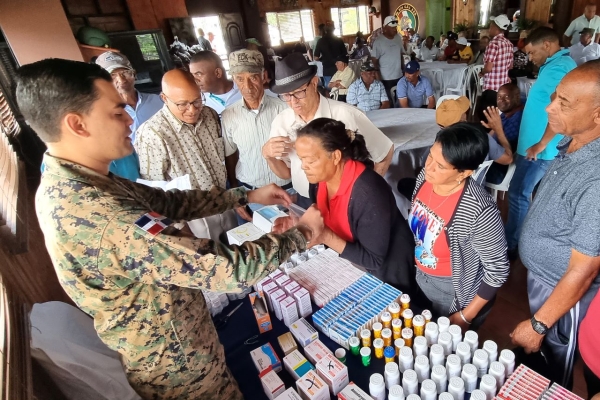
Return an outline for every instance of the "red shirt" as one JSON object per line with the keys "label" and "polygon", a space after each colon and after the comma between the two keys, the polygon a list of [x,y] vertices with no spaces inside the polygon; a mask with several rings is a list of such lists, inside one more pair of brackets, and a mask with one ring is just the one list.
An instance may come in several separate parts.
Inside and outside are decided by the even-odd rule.
{"label": "red shirt", "polygon": [[348,242],[354,242],[354,238],[350,228],[348,213],[348,206],[354,184],[356,180],[366,168],[364,164],[349,159],[345,164],[340,185],[335,195],[328,201],[328,192],[326,182],[321,182],[318,184],[317,199],[317,205],[323,217],[324,223],[330,229],[341,238]]}
{"label": "red shirt", "polygon": [[596,376],[600,376],[600,295],[596,295],[592,301],[582,322],[579,329],[579,351],[585,363]]}
{"label": "red shirt", "polygon": [[444,229],[452,218],[462,192],[461,190],[448,196],[441,196],[434,193],[433,187],[429,182],[425,182],[419,190],[414,199],[408,221],[415,238],[416,245],[415,250],[415,261],[419,269],[426,274],[444,277],[452,277],[452,271],[448,238]]}
{"label": "red shirt", "polygon": [[458,50],[458,47],[456,46],[450,47],[452,46],[447,46],[444,50],[444,54],[447,59],[451,58]]}
{"label": "red shirt", "polygon": [[492,71],[484,75],[484,81],[483,90],[492,90],[497,91],[501,85],[512,82],[508,76],[508,72],[512,67],[514,55],[513,52],[513,45],[509,40],[505,38],[503,34],[497,34],[490,42],[485,51],[484,59],[484,63],[493,63]]}

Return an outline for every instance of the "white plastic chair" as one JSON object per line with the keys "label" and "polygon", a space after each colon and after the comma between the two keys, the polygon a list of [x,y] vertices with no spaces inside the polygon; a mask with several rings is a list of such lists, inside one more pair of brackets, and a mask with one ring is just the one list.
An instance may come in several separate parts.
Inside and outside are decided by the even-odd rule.
{"label": "white plastic chair", "polygon": [[409,55],[403,55],[402,58],[403,56],[404,65],[406,66],[411,60],[411,56]]}
{"label": "white plastic chair", "polygon": [[460,78],[458,87],[448,87],[444,90],[444,94],[448,94],[457,93],[463,96],[466,96],[467,84],[467,74],[469,69],[467,68],[466,68],[462,70]]}
{"label": "white plastic chair", "polygon": [[468,68],[467,83],[471,108],[471,114],[474,116],[477,99],[481,96],[482,90],[481,80],[478,74],[483,70],[483,65],[470,65]]}
{"label": "white plastic chair", "polygon": [[478,168],[474,171],[471,177],[478,183],[481,185],[485,182],[485,176],[487,173],[491,165],[494,161],[492,160],[487,160],[480,164]]}
{"label": "white plastic chair", "polygon": [[338,100],[339,92],[338,87],[334,88],[330,91],[330,98],[337,101]]}
{"label": "white plastic chair", "polygon": [[504,199],[504,195],[509,189],[510,183],[512,179],[516,169],[515,163],[511,163],[508,167],[507,172],[502,182],[498,184],[486,183],[485,186],[490,189],[491,189],[491,193],[495,201],[497,202],[498,191],[502,191],[502,199]]}
{"label": "white plastic chair", "polygon": [[443,101],[450,100],[455,100],[459,98],[461,96],[457,95],[444,95],[439,98],[436,103],[436,108],[438,108]]}
{"label": "white plastic chair", "polygon": [[397,86],[393,86],[390,90],[390,93],[392,97],[391,101],[392,107],[393,108],[394,108],[398,101],[397,96]]}

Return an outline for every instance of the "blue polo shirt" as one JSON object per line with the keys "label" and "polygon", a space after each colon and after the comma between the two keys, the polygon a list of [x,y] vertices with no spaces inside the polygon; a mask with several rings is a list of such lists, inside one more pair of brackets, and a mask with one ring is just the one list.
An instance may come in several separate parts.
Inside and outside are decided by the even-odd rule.
{"label": "blue polo shirt", "polygon": [[[557,86],[566,74],[576,67],[575,61],[570,57],[568,49],[559,51],[547,59],[545,63],[540,67],[538,78],[531,88],[528,95],[522,118],[517,149],[517,154],[525,157],[527,149],[540,141],[547,127],[548,119],[546,108],[550,103],[550,97],[554,93]],[[541,153],[537,157],[538,159],[553,160],[558,153],[557,144],[564,137],[558,133]]]}
{"label": "blue polo shirt", "polygon": [[419,76],[418,82],[415,86],[407,80],[406,77],[402,77],[397,84],[397,98],[399,99],[408,98],[408,106],[411,108],[419,108],[426,104],[427,104],[426,99],[435,94],[430,81],[425,76]]}

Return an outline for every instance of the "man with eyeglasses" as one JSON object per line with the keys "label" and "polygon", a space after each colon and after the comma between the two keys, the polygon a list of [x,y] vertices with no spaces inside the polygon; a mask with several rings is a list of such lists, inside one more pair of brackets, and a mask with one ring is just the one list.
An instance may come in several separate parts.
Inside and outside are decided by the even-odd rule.
{"label": "man with eyeglasses", "polygon": [[[281,179],[271,171],[261,152],[262,147],[268,140],[272,122],[279,113],[287,108],[286,104],[280,100],[266,95],[263,86],[266,76],[266,72],[264,68],[264,59],[261,53],[255,50],[243,50],[232,52],[229,56],[229,62],[230,72],[243,98],[224,110],[222,116],[223,135],[225,147],[225,161],[230,187],[242,186],[250,190],[258,188],[274,183],[285,189],[291,188],[291,179]],[[245,206],[238,209],[238,223],[243,224],[244,220],[251,221],[251,215]],[[251,212],[263,206],[258,204],[248,204]]]}
{"label": "man with eyeglasses", "polygon": [[350,105],[324,97],[317,92],[318,79],[316,75],[317,70],[316,66],[309,65],[301,53],[293,53],[276,64],[275,73],[275,78],[271,83],[271,90],[279,95],[282,100],[286,102],[289,108],[281,112],[274,120],[271,126],[270,140],[263,146],[262,152],[270,167],[277,176],[283,179],[292,179],[293,186],[299,195],[297,204],[307,209],[312,203],[309,198],[309,182],[302,168],[302,164],[293,148],[297,130],[303,127],[311,121],[318,118],[330,118],[338,120],[345,124],[347,129],[359,132],[364,138],[372,160],[375,162],[375,171],[384,176],[391,162],[393,154],[393,143],[367,117],[363,112]]}
{"label": "man with eyeglasses", "polygon": [[[139,126],[155,114],[162,108],[164,104],[160,97],[155,94],[139,92],[135,87],[135,83],[136,73],[127,57],[121,53],[111,52],[105,52],[96,59],[96,64],[98,64],[110,74],[114,85],[122,99],[126,103],[125,110],[134,121],[130,126],[132,143],[135,143],[136,132]],[[135,181],[140,177],[139,170],[138,155],[134,152],[132,154],[121,159],[112,161],[110,167],[110,171],[122,177]]]}
{"label": "man with eyeglasses", "polygon": [[224,146],[221,134],[219,118],[214,110],[204,106],[203,96],[190,73],[180,70],[170,70],[163,76],[161,97],[165,103],[162,109],[139,128],[135,147],[139,155],[140,163],[140,171],[142,179],[168,181],[189,173],[192,189],[210,190],[214,186],[226,188],[226,172],[224,164]]}

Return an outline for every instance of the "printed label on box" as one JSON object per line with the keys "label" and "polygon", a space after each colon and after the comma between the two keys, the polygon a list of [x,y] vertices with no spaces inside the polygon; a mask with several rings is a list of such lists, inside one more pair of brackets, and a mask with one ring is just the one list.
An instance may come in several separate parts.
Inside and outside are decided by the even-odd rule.
{"label": "printed label on box", "polygon": [[289,332],[288,332],[278,337],[278,341],[281,348],[285,355],[289,355],[292,351],[297,350],[297,345],[291,333]]}
{"label": "printed label on box", "polygon": [[263,388],[266,394],[269,399],[273,400],[285,391],[285,386],[283,382],[275,372],[276,371],[271,370],[265,374],[260,377]]}
{"label": "printed label on box", "polygon": [[328,354],[320,360],[316,365],[318,374],[328,385],[332,394],[336,395],[349,383],[348,370],[346,366],[342,363],[332,354]]}
{"label": "printed label on box", "polygon": [[303,317],[298,320],[290,325],[290,331],[293,335],[299,344],[304,347],[310,343],[318,338],[318,333],[314,327],[307,321]]}
{"label": "printed label on box", "polygon": [[267,307],[266,300],[262,291],[258,292],[252,293],[249,296],[252,307],[259,329],[260,333],[264,333],[272,329],[272,325],[270,317]]}
{"label": "printed label on box", "polygon": [[281,371],[281,362],[270,343],[268,343],[254,350],[250,353],[254,363],[259,373],[259,374],[269,368],[276,372]]}
{"label": "printed label on box", "polygon": [[296,385],[298,391],[304,399],[311,400],[330,400],[329,389],[326,383],[313,371],[310,371],[301,378],[297,380]]}
{"label": "printed label on box", "polygon": [[314,366],[297,350],[294,350],[288,355],[284,357],[284,364],[287,371],[296,379],[300,378],[309,371],[314,370]]}

